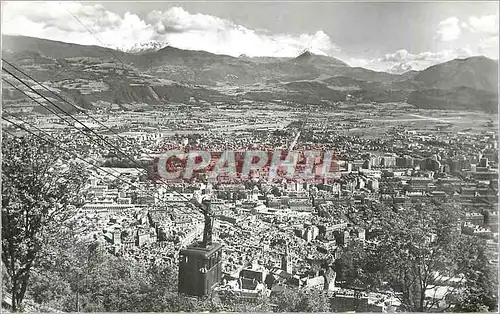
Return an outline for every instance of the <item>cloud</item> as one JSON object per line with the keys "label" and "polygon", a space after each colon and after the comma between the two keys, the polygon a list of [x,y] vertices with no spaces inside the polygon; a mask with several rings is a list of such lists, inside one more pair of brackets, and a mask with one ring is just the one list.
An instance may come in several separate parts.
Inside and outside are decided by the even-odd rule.
{"label": "cloud", "polygon": [[438,23],[438,28],[437,32],[438,34],[438,38],[443,41],[453,41],[459,38],[461,34],[461,29],[459,21],[459,19],[455,17],[450,17]]}
{"label": "cloud", "polygon": [[461,22],[460,25],[461,28],[469,31],[471,30],[471,28],[468,23],[464,22]]}
{"label": "cloud", "polygon": [[440,60],[461,57],[469,55],[484,55],[490,58],[498,59],[498,51],[499,42],[498,38],[499,30],[499,20],[498,15],[484,15],[482,16],[471,16],[467,19],[461,20],[455,17],[450,17],[442,21],[438,24],[437,37],[440,41],[454,41],[464,34],[460,42],[456,42],[455,47],[466,44],[467,48],[461,48],[454,50],[447,50],[436,53],[432,56],[428,54],[420,56],[429,59],[435,59]]}
{"label": "cloud", "polygon": [[480,17],[472,16],[469,18],[468,25],[470,25],[470,31],[478,33],[484,33],[492,35],[498,35],[499,31],[499,22],[498,15],[485,15]]}
{"label": "cloud", "polygon": [[479,17],[475,16],[469,17],[466,29],[478,39],[476,45],[478,53],[485,55],[491,58],[498,59],[499,49],[499,19],[498,15],[484,15]]}
{"label": "cloud", "polygon": [[440,61],[452,57],[452,58],[464,56],[464,57],[469,56],[473,53],[467,48],[461,48],[454,50],[447,50],[436,52],[422,52],[417,54],[413,54],[403,49],[390,54],[386,54],[384,57],[380,58],[380,61],[385,62],[398,62],[421,61]]}
{"label": "cloud", "polygon": [[379,71],[385,71],[393,73],[401,73],[413,70],[422,70],[435,64],[445,62],[457,58],[465,58],[474,55],[473,51],[467,46],[453,50],[446,50],[435,52],[431,52],[411,53],[404,49],[398,50],[392,53],[386,54],[382,57],[369,60],[365,59],[350,59],[347,63],[353,66],[360,66]]}
{"label": "cloud", "polygon": [[401,74],[409,71],[414,70],[411,64],[405,63],[400,63],[393,66],[393,67],[388,70],[388,72],[392,73]]}
{"label": "cloud", "polygon": [[498,58],[499,37],[498,35],[489,37],[481,39],[480,40],[478,46],[478,50],[483,54],[488,55],[493,58]]}
{"label": "cloud", "polygon": [[[252,29],[214,16],[202,14],[192,14],[180,7],[173,7],[165,11],[152,11],[145,19],[128,12],[121,16],[109,11],[103,5],[95,4],[44,2],[35,5],[25,2],[6,2],[3,7],[4,20],[8,21],[2,28],[3,34],[32,36],[81,44],[104,45],[108,47],[127,50],[140,44],[152,41],[164,42],[181,49],[202,50],[214,53],[232,55],[293,57],[308,49],[314,54],[329,55],[339,50],[327,34],[320,30],[311,34],[272,34],[264,31]],[[83,27],[71,14],[75,15],[82,23],[94,33],[98,40]]]}
{"label": "cloud", "polygon": [[164,12],[154,11],[149,14],[148,18],[156,32],[155,40],[166,40],[176,47],[184,49],[203,50],[215,53],[236,56],[244,54],[248,56],[272,56],[285,57],[296,56],[305,49],[309,49],[313,53],[324,55],[329,55],[338,50],[327,34],[321,31],[311,34],[292,35],[288,34],[271,34],[261,31],[254,30],[214,16],[201,14],[193,15],[181,8],[175,7]]}
{"label": "cloud", "polygon": [[[12,35],[23,35],[88,45],[104,45],[110,47],[116,47],[125,46],[135,41],[146,41],[154,34],[149,25],[135,14],[127,13],[121,16],[107,10],[100,4],[84,4],[72,2],[42,2],[34,4],[29,2],[6,2],[3,8],[4,18],[7,22],[2,25],[2,33]],[[85,27],[71,15],[74,14],[85,26]],[[88,32],[87,27],[93,34]]]}
{"label": "cloud", "polygon": [[[211,32],[224,31],[233,28],[237,28],[238,26],[231,22],[214,16],[202,14],[191,14],[182,8],[180,7],[174,7],[164,12],[155,10],[148,14],[148,20],[154,24],[156,29],[163,29],[167,30],[169,29],[176,30],[173,32],[192,31],[206,31]],[[159,33],[166,33],[164,30]]]}

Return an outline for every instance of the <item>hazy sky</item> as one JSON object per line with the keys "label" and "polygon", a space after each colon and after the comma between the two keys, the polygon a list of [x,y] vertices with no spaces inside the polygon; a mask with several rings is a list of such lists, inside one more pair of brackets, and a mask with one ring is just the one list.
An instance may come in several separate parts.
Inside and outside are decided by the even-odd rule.
{"label": "hazy sky", "polygon": [[[190,2],[21,2],[2,2],[2,34],[24,35],[83,44],[94,44],[127,49],[137,44],[153,41],[167,42],[178,48],[202,50],[236,56],[243,54],[250,56],[295,56],[305,49],[315,53],[337,57],[352,65],[384,70],[402,71],[412,68],[419,69],[454,58],[475,55],[484,55],[498,60],[499,34],[497,1],[485,2],[390,2],[383,3],[367,2],[221,2],[214,1]],[[100,42],[71,15],[76,17],[99,38]]]}

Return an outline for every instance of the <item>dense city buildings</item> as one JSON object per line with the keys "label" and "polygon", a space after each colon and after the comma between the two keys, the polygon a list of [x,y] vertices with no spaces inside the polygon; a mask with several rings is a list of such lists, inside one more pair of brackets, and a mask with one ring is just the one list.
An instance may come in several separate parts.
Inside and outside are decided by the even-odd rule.
{"label": "dense city buildings", "polygon": [[[270,296],[284,289],[316,289],[327,292],[333,309],[348,311],[386,311],[399,306],[399,300],[388,292],[375,295],[356,290],[336,274],[335,262],[352,243],[363,241],[367,248],[377,241],[373,231],[379,226],[366,215],[373,206],[383,206],[389,210],[402,211],[419,203],[451,203],[459,206],[463,213],[456,228],[466,235],[484,239],[492,244],[488,256],[490,263],[497,265],[498,218],[498,164],[497,135],[491,129],[480,127],[475,131],[460,132],[461,124],[450,122],[449,127],[457,131],[437,131],[426,118],[399,119],[393,115],[413,116],[411,108],[393,112],[390,124],[380,124],[386,131],[378,134],[346,132],[353,128],[374,128],[373,115],[385,116],[384,111],[366,113],[358,112],[356,122],[346,122],[345,118],[323,119],[330,111],[324,107],[315,108],[323,115],[309,117],[307,121],[295,118],[300,127],[293,120],[300,112],[283,112],[279,127],[272,122],[278,116],[267,116],[260,110],[241,112],[238,122],[229,122],[216,105],[199,115],[207,122],[197,124],[201,131],[182,132],[178,126],[167,126],[158,121],[155,129],[146,130],[147,121],[162,113],[128,113],[120,118],[120,127],[129,131],[107,134],[107,138],[144,166],[153,165],[155,158],[170,149],[220,151],[249,149],[253,145],[269,149],[287,147],[294,141],[295,151],[316,147],[336,152],[335,176],[320,182],[299,182],[284,178],[272,181],[256,178],[238,182],[205,182],[201,176],[173,183],[149,178],[143,169],[114,153],[87,142],[79,132],[74,130],[63,131],[65,125],[47,116],[27,115],[25,119],[35,121],[56,138],[78,148],[84,158],[97,162],[100,170],[93,170],[84,190],[84,205],[79,209],[78,223],[87,228],[81,237],[90,237],[114,255],[154,263],[162,263],[179,269],[179,291],[193,295],[209,295],[216,291],[223,299],[230,290],[243,302],[258,302],[263,295]],[[203,217],[190,202],[197,194],[210,198],[214,216],[213,232],[218,251],[206,258],[191,245],[200,241],[204,230]],[[443,116],[461,116],[462,112],[441,112],[427,111],[426,115]],[[257,129],[249,123],[253,118],[268,127]],[[186,117],[182,123],[196,120],[196,112]],[[112,119],[96,114],[95,118],[112,123]],[[51,127],[40,125],[50,121]]]}

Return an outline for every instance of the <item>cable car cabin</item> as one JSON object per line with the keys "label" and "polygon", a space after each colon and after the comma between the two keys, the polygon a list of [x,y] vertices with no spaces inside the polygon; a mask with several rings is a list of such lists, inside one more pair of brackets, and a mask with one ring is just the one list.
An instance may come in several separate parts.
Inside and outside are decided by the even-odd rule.
{"label": "cable car cabin", "polygon": [[214,243],[205,248],[201,243],[196,243],[181,251],[179,255],[179,271],[178,292],[193,296],[203,296],[209,294],[213,286],[221,280],[222,274],[222,265],[221,261],[222,257],[222,244]]}

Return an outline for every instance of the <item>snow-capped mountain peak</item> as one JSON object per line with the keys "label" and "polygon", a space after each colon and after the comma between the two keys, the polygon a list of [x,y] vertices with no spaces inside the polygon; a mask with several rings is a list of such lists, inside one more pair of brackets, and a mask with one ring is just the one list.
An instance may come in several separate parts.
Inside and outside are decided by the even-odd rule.
{"label": "snow-capped mountain peak", "polygon": [[130,47],[126,48],[121,48],[122,51],[130,53],[139,53],[151,51],[157,51],[169,45],[168,43],[157,41],[151,41],[149,42],[137,43]]}

